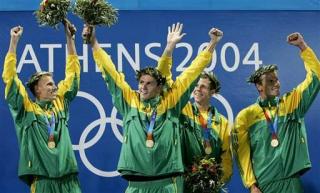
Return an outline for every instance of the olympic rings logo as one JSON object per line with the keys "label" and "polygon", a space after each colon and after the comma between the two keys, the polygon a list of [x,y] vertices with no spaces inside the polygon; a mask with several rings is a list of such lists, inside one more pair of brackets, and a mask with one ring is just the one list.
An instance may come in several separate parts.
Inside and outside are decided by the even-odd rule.
{"label": "olympic rings logo", "polygon": [[[110,117],[107,117],[104,109],[101,103],[92,95],[88,93],[82,91],[78,91],[77,96],[84,98],[94,104],[98,111],[100,118],[90,123],[83,131],[80,137],[78,145],[73,145],[73,150],[78,150],[81,160],[88,170],[95,174],[99,176],[106,177],[114,177],[120,174],[116,171],[104,171],[95,167],[89,160],[86,155],[85,150],[91,147],[97,143],[101,138],[105,130],[107,122],[111,126],[113,133],[117,139],[121,142],[123,141],[123,137],[118,128],[118,125],[122,127],[123,121],[116,118],[117,112],[115,107],[112,109]],[[233,123],[233,112],[231,107],[227,100],[223,96],[219,94],[215,94],[213,97],[215,98],[223,104],[227,113],[229,123]],[[86,140],[90,132],[97,126],[100,126],[95,136],[91,140]],[[231,126],[231,124],[228,125]]]}
{"label": "olympic rings logo", "polygon": [[[97,168],[91,164],[86,155],[85,150],[85,149],[89,148],[94,145],[98,142],[102,136],[104,132],[106,127],[106,123],[110,123],[111,125],[112,130],[117,139],[121,142],[122,142],[123,138],[117,126],[118,125],[122,126],[122,120],[120,120],[116,118],[117,110],[113,107],[111,114],[112,115],[108,118],[102,105],[96,98],[88,93],[82,91],[78,91],[77,96],[82,97],[88,100],[94,104],[98,111],[100,116],[100,118],[90,123],[83,131],[80,137],[79,144],[77,145],[73,145],[73,150],[78,150],[79,152],[80,157],[84,165],[93,173],[100,176],[105,177],[114,177],[119,175],[120,174],[116,171],[104,171]],[[91,130],[98,126],[99,125],[99,129],[94,137],[90,140],[86,142],[86,139]]]}

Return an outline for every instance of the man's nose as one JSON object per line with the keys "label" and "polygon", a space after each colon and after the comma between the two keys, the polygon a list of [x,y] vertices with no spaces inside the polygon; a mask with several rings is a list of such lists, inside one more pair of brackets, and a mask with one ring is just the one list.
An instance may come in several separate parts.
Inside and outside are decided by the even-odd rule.
{"label": "man's nose", "polygon": [[57,91],[57,86],[55,84],[53,87],[53,91]]}
{"label": "man's nose", "polygon": [[148,88],[147,87],[147,85],[145,84],[141,84],[141,88],[144,89]]}

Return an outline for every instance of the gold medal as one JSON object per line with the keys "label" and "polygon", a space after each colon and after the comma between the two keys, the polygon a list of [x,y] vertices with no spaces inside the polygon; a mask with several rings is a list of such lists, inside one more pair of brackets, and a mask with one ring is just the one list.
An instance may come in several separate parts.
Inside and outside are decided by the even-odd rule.
{"label": "gold medal", "polygon": [[51,149],[55,148],[56,146],[55,142],[53,141],[49,141],[48,143],[48,147]]}
{"label": "gold medal", "polygon": [[273,147],[277,147],[279,145],[279,141],[275,138],[274,137],[271,141],[271,146]]}
{"label": "gold medal", "polygon": [[154,141],[152,140],[148,140],[150,139],[146,140],[146,145],[148,148],[152,148],[154,145]]}
{"label": "gold medal", "polygon": [[208,155],[212,153],[212,148],[209,146],[205,148],[205,153]]}

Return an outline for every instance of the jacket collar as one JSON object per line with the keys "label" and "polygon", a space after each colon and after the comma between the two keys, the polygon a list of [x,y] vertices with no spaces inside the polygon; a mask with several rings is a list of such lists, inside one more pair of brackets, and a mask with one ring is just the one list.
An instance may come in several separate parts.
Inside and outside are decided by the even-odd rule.
{"label": "jacket collar", "polygon": [[52,101],[48,101],[40,100],[36,99],[35,103],[37,104],[43,109],[48,110],[46,109],[51,109],[53,105]]}
{"label": "jacket collar", "polygon": [[266,99],[262,99],[259,97],[258,96],[256,103],[257,103],[262,107],[273,107],[278,105],[280,100],[280,98],[279,97],[275,97]]}
{"label": "jacket collar", "polygon": [[[217,124],[221,123],[220,122],[220,115],[216,108],[213,106],[209,106],[209,108],[208,112],[211,112],[212,116],[215,117],[213,121]],[[193,111],[196,116],[199,116],[200,115],[200,111],[197,106],[196,103],[193,103],[192,106]]]}

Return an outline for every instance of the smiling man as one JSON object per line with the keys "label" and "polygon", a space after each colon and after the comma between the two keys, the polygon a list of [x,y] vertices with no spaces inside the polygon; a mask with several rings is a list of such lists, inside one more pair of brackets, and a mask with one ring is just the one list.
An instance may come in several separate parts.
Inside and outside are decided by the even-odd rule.
{"label": "smiling man", "polygon": [[23,28],[19,26],[12,28],[10,33],[11,39],[9,49],[5,61],[2,77],[6,85],[5,92],[5,97],[14,120],[20,153],[18,176],[31,187],[31,193],[80,193],[81,191],[77,175],[78,169],[69,134],[67,122],[69,118],[69,107],[70,103],[75,97],[79,88],[80,72],[80,67],[78,58],[76,54],[75,44],[70,31],[75,31],[74,26],[66,22],[65,27],[68,54],[66,68],[66,77],[56,86],[51,73],[47,72],[38,72],[32,75],[27,84],[27,86],[35,97],[35,102],[30,99],[24,86],[18,77],[16,70],[16,51],[18,42],[23,32]]}
{"label": "smiling man", "polygon": [[313,51],[308,47],[300,33],[293,33],[288,36],[287,40],[289,44],[296,46],[301,50],[301,57],[304,62],[307,73],[305,80],[294,89],[280,97],[280,82],[278,78],[276,65],[272,65],[262,66],[249,77],[248,82],[255,84],[259,94],[257,102],[241,111],[237,116],[233,133],[233,143],[244,185],[249,188],[251,193],[302,193],[303,190],[300,178],[311,166],[308,150],[306,130],[304,120],[304,115],[308,110],[318,93],[320,88],[320,63]]}
{"label": "smiling man", "polygon": [[[232,159],[230,145],[230,134],[229,125],[227,119],[222,115],[218,111],[210,102],[212,96],[220,92],[220,83],[214,74],[212,73],[203,72],[200,77],[193,91],[194,103],[190,102],[184,107],[179,118],[181,125],[182,151],[184,164],[187,172],[190,172],[195,159],[204,158],[204,157],[213,158],[222,166],[223,173],[221,181],[225,184],[228,182],[232,174]],[[172,69],[172,53],[178,42],[182,40],[183,34],[181,35],[182,25],[178,25],[176,31],[173,25],[171,29],[168,30],[167,41],[167,45],[164,51],[162,59],[159,60],[158,68],[165,77],[169,88],[171,88],[174,82],[172,78],[171,67]],[[212,37],[214,48],[223,36],[223,32],[217,28],[212,28],[209,33]],[[188,193],[193,192],[189,185],[184,187],[184,193]]]}
{"label": "smiling man", "polygon": [[[201,52],[188,68],[181,74],[173,84],[172,88],[167,92],[162,92],[166,79],[157,69],[149,67],[137,72],[138,88],[138,92],[132,89],[124,79],[124,75],[117,71],[109,55],[101,48],[95,36],[95,30],[93,27],[90,43],[92,47],[95,61],[99,68],[111,94],[113,103],[119,112],[123,117],[123,141],[118,166],[118,170],[123,178],[129,181],[126,193],[159,193],[163,192],[170,193],[179,193],[183,192],[183,179],[182,175],[184,170],[182,159],[179,119],[178,118],[184,106],[186,105],[194,87],[198,76],[210,61],[212,56],[215,40],[213,36],[205,51]],[[89,26],[86,26],[83,31],[83,36],[86,36],[91,31]],[[160,60],[168,61],[168,58],[162,57]],[[181,28],[174,27],[173,31]],[[172,26],[179,26],[180,24],[174,25]]]}

